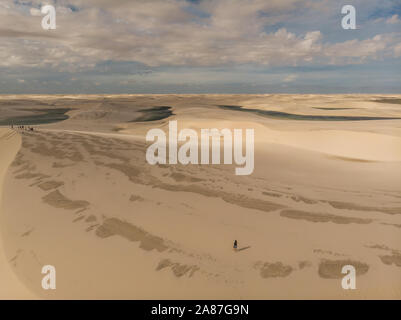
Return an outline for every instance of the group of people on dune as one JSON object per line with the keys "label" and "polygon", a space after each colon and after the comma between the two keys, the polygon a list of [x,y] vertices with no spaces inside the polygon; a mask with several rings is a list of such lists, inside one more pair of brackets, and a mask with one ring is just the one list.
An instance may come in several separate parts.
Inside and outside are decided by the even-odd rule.
{"label": "group of people on dune", "polygon": [[[27,126],[23,125],[19,125],[21,126],[16,126],[15,128],[20,130],[33,131],[34,131],[34,128],[32,127]],[[14,129],[14,125],[11,125],[11,129]]]}

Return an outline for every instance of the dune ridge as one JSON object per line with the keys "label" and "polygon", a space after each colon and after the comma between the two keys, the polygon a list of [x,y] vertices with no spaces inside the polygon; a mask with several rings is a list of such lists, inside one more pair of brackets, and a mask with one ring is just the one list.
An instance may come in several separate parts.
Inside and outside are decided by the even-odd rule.
{"label": "dune ridge", "polygon": [[[20,281],[14,273],[7,260],[4,252],[3,241],[1,231],[4,226],[0,223],[0,284],[1,282],[0,291],[0,299],[32,299],[36,296],[26,288]],[[21,145],[21,138],[15,131],[7,129],[0,128],[0,151],[1,149],[0,158],[0,221],[2,220],[1,218],[4,213],[2,210],[2,205],[3,187],[4,177],[9,166],[11,164]]]}

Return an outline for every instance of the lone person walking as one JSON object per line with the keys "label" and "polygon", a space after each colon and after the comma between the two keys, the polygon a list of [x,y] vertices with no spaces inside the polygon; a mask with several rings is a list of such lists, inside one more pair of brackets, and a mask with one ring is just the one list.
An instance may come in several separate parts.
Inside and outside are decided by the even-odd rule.
{"label": "lone person walking", "polygon": [[235,251],[236,249],[237,251],[238,244],[237,240],[235,240],[234,243],[233,247]]}

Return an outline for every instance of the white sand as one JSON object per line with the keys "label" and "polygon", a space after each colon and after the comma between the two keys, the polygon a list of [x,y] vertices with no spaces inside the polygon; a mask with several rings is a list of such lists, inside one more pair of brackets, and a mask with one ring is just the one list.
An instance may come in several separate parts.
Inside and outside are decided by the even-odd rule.
{"label": "white sand", "polygon": [[[19,280],[10,267],[9,263],[7,262],[2,244],[2,239],[0,236],[0,299],[31,299],[36,296],[28,290]],[[11,130],[0,128],[0,151],[1,149],[0,158],[0,195],[4,194],[2,191],[3,179],[8,167],[14,158],[20,147],[21,141],[20,136]],[[0,209],[1,207],[1,196],[0,198]],[[0,215],[5,214],[0,211]],[[5,226],[1,226],[2,229]]]}
{"label": "white sand", "polygon": [[[401,216],[401,140],[400,120],[348,122],[302,121],[270,119],[251,114],[217,109],[215,105],[242,105],[307,114],[364,115],[401,117],[400,105],[371,102],[377,97],[367,96],[130,96],[125,108],[116,109],[103,101],[75,102],[74,119],[46,126],[33,133],[24,132],[20,158],[6,174],[2,217],[4,245],[9,264],[24,284],[38,296],[48,298],[194,299],[235,298],[244,299],[377,298],[399,299],[401,295],[401,240],[400,236]],[[235,177],[233,166],[178,166],[152,167],[145,163],[142,143],[148,129],[158,127],[167,130],[168,120],[145,123],[131,123],[129,109],[171,105],[180,128],[254,128],[256,136],[255,173],[248,177]],[[354,263],[363,274],[357,276],[357,291],[346,291],[341,288],[341,279],[331,271],[325,260],[339,264]],[[55,265],[57,270],[57,291],[42,291],[40,269],[45,264]],[[325,107],[360,106],[363,110],[339,111],[311,109],[308,105]],[[233,252],[233,239],[238,239],[241,251]]]}

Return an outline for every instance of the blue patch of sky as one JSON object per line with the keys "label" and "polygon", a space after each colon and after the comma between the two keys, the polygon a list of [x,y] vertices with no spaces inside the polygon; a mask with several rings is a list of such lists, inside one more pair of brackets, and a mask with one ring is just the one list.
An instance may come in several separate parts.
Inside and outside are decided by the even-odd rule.
{"label": "blue patch of sky", "polygon": [[[269,24],[269,17],[273,19],[280,13],[274,12],[260,12],[261,16],[267,18],[266,25],[263,32],[271,33],[283,28],[292,33],[301,36],[310,31],[319,31],[322,33],[324,42],[335,43],[355,39],[362,40],[370,38],[378,34],[395,32],[399,32],[399,26],[386,24],[385,21],[375,21],[379,18],[388,18],[396,14],[401,15],[401,0],[384,0],[379,2],[366,0],[349,0],[342,2],[331,1],[322,11],[316,11],[316,9],[297,7],[290,11],[285,12],[284,20],[276,23]],[[344,16],[341,12],[342,5],[351,4],[356,8],[357,30],[346,30],[342,29],[341,22]]]}
{"label": "blue patch of sky", "polygon": [[70,4],[66,6],[68,7],[66,8],[68,8],[73,12],[78,12],[80,9],[76,6]]}
{"label": "blue patch of sky", "polygon": [[183,7],[184,11],[190,14],[194,17],[194,22],[196,22],[200,24],[207,23],[207,18],[208,20],[211,16],[210,14],[202,10],[198,5],[201,1],[202,0],[186,0],[184,1],[188,4]]}
{"label": "blue patch of sky", "polygon": [[388,0],[386,1],[381,1],[379,6],[369,14],[368,19],[388,18],[395,14],[397,14],[401,16],[401,1],[399,0]]}

